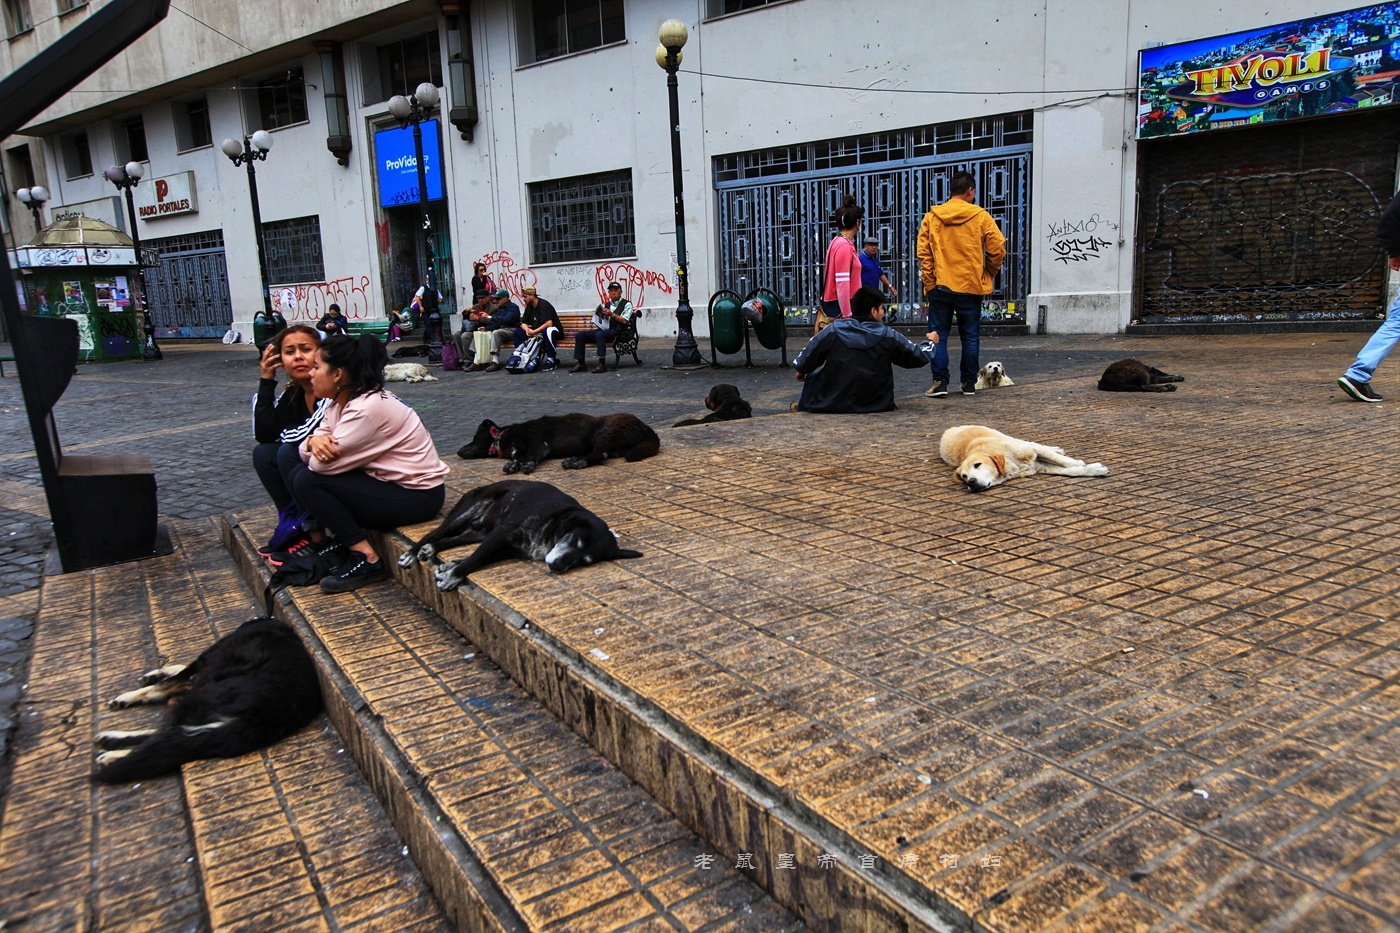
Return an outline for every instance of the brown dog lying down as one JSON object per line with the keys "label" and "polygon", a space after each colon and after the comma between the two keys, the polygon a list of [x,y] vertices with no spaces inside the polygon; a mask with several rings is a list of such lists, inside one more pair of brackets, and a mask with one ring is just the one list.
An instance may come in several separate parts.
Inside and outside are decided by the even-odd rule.
{"label": "brown dog lying down", "polygon": [[749,418],[753,415],[750,404],[741,398],[739,388],[729,384],[716,384],[711,389],[705,400],[705,405],[712,413],[698,419],[685,419],[676,423],[675,427],[686,426]]}
{"label": "brown dog lying down", "polygon": [[1061,448],[1016,439],[988,427],[977,425],[962,425],[947,429],[941,437],[939,450],[941,459],[955,470],[958,479],[972,492],[978,492],[1002,483],[1009,479],[1041,473],[1071,476],[1108,476],[1108,468],[1099,463],[1089,463],[1067,456]]}
{"label": "brown dog lying down", "polygon": [[1186,377],[1168,374],[1133,359],[1125,359],[1110,364],[1101,376],[1097,388],[1103,391],[1128,392],[1168,392],[1175,391],[1175,386],[1170,383],[1184,382]]}

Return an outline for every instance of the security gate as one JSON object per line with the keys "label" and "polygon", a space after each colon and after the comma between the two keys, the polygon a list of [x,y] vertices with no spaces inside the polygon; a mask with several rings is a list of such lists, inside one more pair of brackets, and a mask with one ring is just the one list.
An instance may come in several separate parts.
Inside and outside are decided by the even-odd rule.
{"label": "security gate", "polygon": [[1135,266],[1136,321],[1143,323],[1260,324],[1281,321],[1353,321],[1376,317],[1383,311],[1388,269],[1385,254],[1374,237],[1379,215],[1395,190],[1397,149],[1400,145],[1400,117],[1389,108],[1306,121],[1211,131],[1194,137],[1146,140],[1140,144],[1138,257]]}
{"label": "security gate", "polygon": [[158,337],[169,338],[221,337],[229,330],[233,317],[222,231],[214,230],[188,235],[143,241],[143,246],[158,249],[161,255],[160,266],[147,269],[145,275],[149,309]]}
{"label": "security gate", "polygon": [[1030,229],[1029,222],[1032,114],[1023,113],[720,157],[714,161],[720,229],[718,286],[745,294],[760,286],[778,293],[793,323],[809,323],[819,302],[823,259],[833,234],[832,216],[848,193],[866,210],[861,235],[880,238],[880,259],[899,295],[900,321],[918,320],[925,314],[915,247],[919,226],[930,206],[948,199],[951,175],[965,169],[977,178],[977,203],[989,210],[1007,239],[1007,258],[983,307],[983,321],[1025,323],[1024,297],[1028,289]]}

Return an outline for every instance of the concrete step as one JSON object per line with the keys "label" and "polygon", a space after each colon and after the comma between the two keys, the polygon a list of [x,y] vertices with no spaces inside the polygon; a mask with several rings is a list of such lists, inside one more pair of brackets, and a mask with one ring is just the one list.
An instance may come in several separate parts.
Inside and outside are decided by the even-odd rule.
{"label": "concrete step", "polygon": [[[674,592],[659,590],[635,569],[645,561],[610,562],[559,576],[539,564],[512,560],[486,569],[473,585],[448,594],[438,591],[428,568],[399,569],[396,561],[409,542],[436,526],[430,523],[372,537],[401,585],[474,646],[539,705],[540,714],[563,721],[602,759],[636,782],[664,810],[701,838],[715,865],[733,866],[811,929],[883,931],[963,929],[970,919],[900,871],[889,871],[866,847],[826,814],[782,793],[750,764],[752,753],[733,754],[733,746],[755,743],[774,759],[805,752],[807,759],[778,766],[803,770],[838,764],[849,749],[840,744],[810,749],[821,740],[805,733],[791,709],[755,692],[723,693],[734,682],[705,675],[707,652],[724,649],[717,638],[735,648],[776,691],[802,676],[781,664],[782,653],[766,637],[759,646],[746,645],[747,633],[722,620],[708,620],[703,606],[693,604],[676,614]],[[253,548],[272,531],[270,510],[235,518],[226,535],[250,580],[261,579],[268,570]],[[287,589],[301,605],[344,606],[336,634],[381,600],[399,598],[393,586],[360,589],[354,600],[323,598],[317,589]],[[670,637],[691,647],[678,652],[632,621],[640,616],[665,618]],[[837,793],[887,774],[868,763],[851,771]],[[706,733],[727,732],[731,748],[711,741],[695,729],[695,721],[710,715]],[[369,628],[350,638],[351,646],[383,642],[386,636]],[[752,600],[766,598],[761,589],[729,580],[731,590],[749,589]],[[626,681],[614,675],[623,661],[629,666]]]}
{"label": "concrete step", "polygon": [[[278,609],[313,646],[327,679],[328,712],[445,907],[463,929],[592,931],[597,930],[800,930],[802,925],[680,823],[501,671],[500,667],[402,587],[385,584],[330,598],[314,588],[290,588],[280,593]],[[252,585],[261,585],[271,569],[256,555],[255,546],[270,530],[265,521],[246,519],[224,526],[225,541]]]}
{"label": "concrete step", "polygon": [[94,734],[103,729],[135,729],[157,721],[155,709],[108,711],[107,699],[134,686],[140,673],[164,663],[190,661],[211,642],[262,611],[222,548],[212,519],[171,525],[176,551],[170,556],[48,578],[44,583],[27,691],[22,701],[6,807],[0,827],[0,928],[9,931],[363,930],[438,931],[453,927],[404,850],[387,817],[324,717],[283,743],[244,758],[191,763],[179,776],[126,786],[91,785]]}

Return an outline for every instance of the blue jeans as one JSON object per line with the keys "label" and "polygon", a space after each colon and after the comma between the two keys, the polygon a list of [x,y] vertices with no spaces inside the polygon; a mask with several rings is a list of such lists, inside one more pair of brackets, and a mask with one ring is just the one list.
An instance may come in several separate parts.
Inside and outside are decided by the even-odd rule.
{"label": "blue jeans", "polygon": [[949,382],[949,358],[947,342],[953,319],[956,314],[961,348],[960,373],[962,383],[976,382],[979,367],[981,296],[957,293],[935,289],[925,295],[928,312],[928,329],[937,332],[939,340],[930,366],[933,382]]}
{"label": "blue jeans", "polygon": [[1374,371],[1384,359],[1400,338],[1400,292],[1390,307],[1385,320],[1373,334],[1357,355],[1356,359],[1344,375],[1348,380],[1355,383],[1369,382]]}

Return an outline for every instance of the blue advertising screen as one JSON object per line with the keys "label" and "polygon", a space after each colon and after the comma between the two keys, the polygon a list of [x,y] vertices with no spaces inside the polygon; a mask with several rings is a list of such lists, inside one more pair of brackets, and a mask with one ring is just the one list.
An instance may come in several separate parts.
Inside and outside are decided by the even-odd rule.
{"label": "blue advertising screen", "polygon": [[[375,147],[380,205],[386,207],[419,204],[417,161],[412,126],[379,131],[375,133]],[[440,154],[439,123],[435,120],[420,123],[428,200],[443,200],[443,179]]]}

